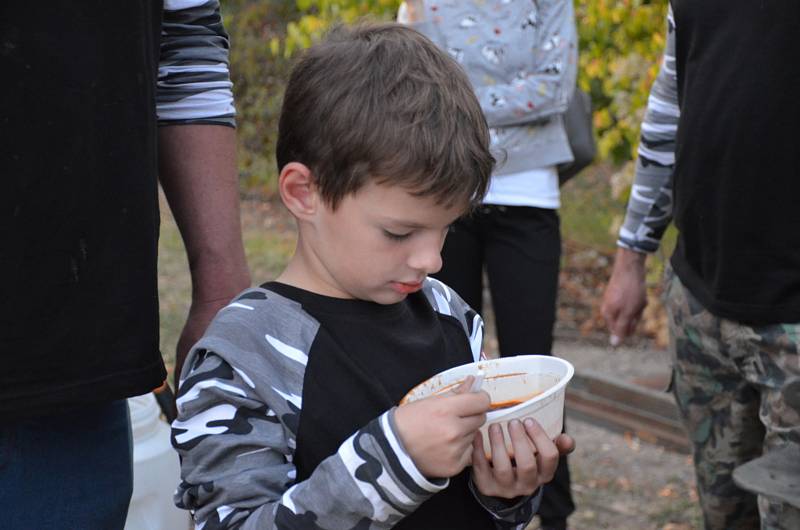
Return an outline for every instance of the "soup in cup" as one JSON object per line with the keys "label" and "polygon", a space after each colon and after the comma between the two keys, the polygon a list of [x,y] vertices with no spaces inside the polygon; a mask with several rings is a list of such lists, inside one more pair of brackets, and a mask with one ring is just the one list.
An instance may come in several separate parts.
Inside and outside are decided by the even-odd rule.
{"label": "soup in cup", "polygon": [[556,357],[537,355],[520,355],[511,357],[480,361],[459,366],[444,371],[414,387],[401,401],[400,405],[454,390],[470,376],[477,376],[481,371],[484,379],[480,388],[489,394],[492,404],[484,425],[480,428],[487,457],[491,457],[488,429],[491,424],[500,424],[510,456],[514,456],[507,428],[508,422],[514,419],[522,420],[528,417],[535,419],[551,439],[555,439],[563,430],[564,403],[566,386],[574,374],[574,367],[567,361]]}

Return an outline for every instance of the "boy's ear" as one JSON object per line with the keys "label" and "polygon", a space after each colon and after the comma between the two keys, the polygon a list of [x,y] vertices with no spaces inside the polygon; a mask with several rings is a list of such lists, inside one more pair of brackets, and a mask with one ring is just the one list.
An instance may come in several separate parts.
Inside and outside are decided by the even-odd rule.
{"label": "boy's ear", "polygon": [[279,190],[282,200],[291,213],[299,219],[305,219],[316,213],[320,199],[312,172],[306,165],[298,162],[290,162],[283,167],[279,176]]}

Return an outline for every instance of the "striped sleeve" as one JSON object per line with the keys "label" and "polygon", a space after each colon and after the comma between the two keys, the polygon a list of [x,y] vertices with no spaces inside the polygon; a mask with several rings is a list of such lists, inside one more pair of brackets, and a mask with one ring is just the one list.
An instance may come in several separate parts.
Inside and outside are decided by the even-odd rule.
{"label": "striped sleeve", "polygon": [[448,479],[426,479],[411,459],[396,432],[393,408],[377,417],[346,439],[334,454],[323,460],[305,480],[298,480],[294,459],[302,405],[302,388],[308,352],[317,332],[318,323],[295,303],[262,289],[248,290],[220,312],[204,336],[191,351],[184,366],[177,399],[178,417],[172,425],[172,442],[181,457],[181,481],[175,494],[176,505],[193,513],[197,529],[282,530],[388,530],[433,495],[448,486]]}
{"label": "striped sleeve", "polygon": [[666,48],[659,73],[651,90],[644,120],[641,127],[641,137],[636,164],[635,176],[624,222],[619,233],[618,246],[639,252],[648,253],[656,251],[665,230],[671,221],[673,200],[671,176],[674,168],[677,129],[680,113],[677,94],[677,78],[675,60],[675,26],[671,6],[668,11]]}
{"label": "striped sleeve", "polygon": [[231,126],[235,126],[232,87],[229,72],[229,40],[222,23],[219,0],[165,0],[163,14],[157,93],[157,113],[160,124],[183,123],[202,123]]}
{"label": "striped sleeve", "polygon": [[438,279],[427,277],[423,284],[423,291],[432,307],[437,313],[454,317],[463,327],[468,340],[473,358],[476,362],[484,358],[482,349],[484,332],[484,323],[482,317],[475,311],[453,290]]}

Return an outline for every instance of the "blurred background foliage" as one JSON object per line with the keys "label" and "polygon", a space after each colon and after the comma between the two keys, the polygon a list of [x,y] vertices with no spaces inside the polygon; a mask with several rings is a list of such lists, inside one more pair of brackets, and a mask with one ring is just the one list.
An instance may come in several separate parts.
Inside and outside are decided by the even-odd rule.
{"label": "blurred background foliage", "polygon": [[[226,25],[232,40],[232,66],[238,110],[240,157],[243,192],[270,195],[274,190],[275,171],[273,155],[278,116],[284,81],[294,55],[323,36],[327,28],[338,22],[351,23],[362,18],[385,20],[394,19],[400,0],[297,0],[293,2],[274,0],[227,0],[223,6]],[[664,44],[666,0],[576,0],[575,10],[580,40],[579,85],[592,96],[600,162],[606,162],[618,169],[611,176],[613,197],[621,202],[626,201],[632,173],[629,163],[635,156],[639,128],[650,87],[657,73]]]}
{"label": "blurred background foliage", "polygon": [[[558,325],[566,329],[578,328],[583,337],[605,329],[599,306],[610,271],[616,234],[629,193],[639,127],[650,88],[657,72],[664,43],[666,0],[576,0],[575,8],[580,40],[580,86],[592,95],[599,152],[598,161],[562,188],[560,215],[564,248],[560,281]],[[231,65],[238,115],[239,162],[242,194],[247,200],[243,201],[243,225],[248,261],[257,282],[274,278],[284,265],[294,246],[293,226],[279,201],[275,201],[276,166],[274,152],[281,99],[293,56],[322,36],[327,28],[336,22],[351,23],[363,17],[390,21],[395,15],[400,0],[224,0],[222,5],[225,24],[231,38]],[[182,242],[165,205],[159,256],[159,276],[162,323],[162,348],[169,365],[189,306],[191,290]],[[674,231],[669,231],[661,251],[648,262],[649,305],[641,321],[639,335],[652,339],[660,346],[666,346],[666,317],[659,299],[661,273],[674,241]]]}
{"label": "blurred background foliage", "polygon": [[[665,43],[667,0],[575,0],[574,6],[579,37],[579,86],[591,95],[594,109],[594,122],[598,145],[598,160],[562,190],[562,231],[565,239],[611,253],[631,187],[640,126],[651,86],[658,72]],[[231,37],[231,66],[238,112],[239,160],[243,195],[267,199],[274,196],[276,175],[274,154],[278,117],[286,78],[294,55],[322,37],[330,26],[337,23],[353,23],[360,19],[393,20],[401,0],[228,0],[222,4],[225,23]],[[674,244],[675,232],[670,229],[660,252],[648,263],[650,285],[657,289],[664,264]]]}

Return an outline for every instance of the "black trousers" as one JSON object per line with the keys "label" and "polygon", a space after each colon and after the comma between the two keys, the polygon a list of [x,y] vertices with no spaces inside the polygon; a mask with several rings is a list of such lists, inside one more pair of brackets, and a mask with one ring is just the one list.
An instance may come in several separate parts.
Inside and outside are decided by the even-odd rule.
{"label": "black trousers", "polygon": [[[500,353],[503,357],[521,354],[551,354],[561,248],[558,213],[554,210],[531,207],[484,205],[472,214],[456,222],[451,228],[444,245],[442,270],[434,276],[453,288],[472,308],[482,314],[483,270],[486,269],[496,325]],[[553,481],[546,486],[539,514],[544,523],[563,520],[575,510],[570,490],[570,480],[566,457],[562,457]]]}

